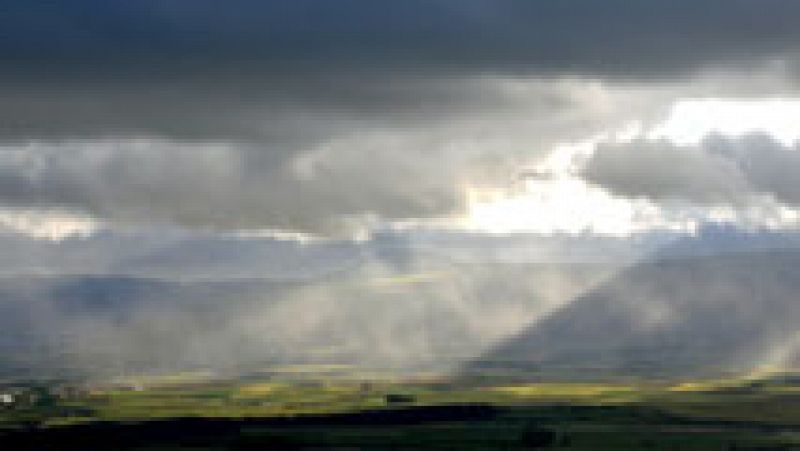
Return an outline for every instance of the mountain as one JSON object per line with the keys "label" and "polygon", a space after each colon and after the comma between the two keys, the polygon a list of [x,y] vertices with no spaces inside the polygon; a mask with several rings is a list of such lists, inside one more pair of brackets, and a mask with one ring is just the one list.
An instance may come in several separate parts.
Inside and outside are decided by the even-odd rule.
{"label": "mountain", "polygon": [[52,263],[48,271],[8,272],[0,278],[0,374],[49,374],[106,375],[200,369],[237,374],[282,363],[334,363],[381,369],[513,373],[526,377],[596,377],[638,375],[680,375],[704,372],[745,371],[759,364],[791,362],[794,354],[800,280],[800,241],[795,234],[742,232],[721,228],[706,228],[696,236],[679,238],[673,235],[604,240],[600,237],[474,237],[450,234],[424,236],[384,235],[360,245],[276,243],[266,241],[214,240],[185,247],[186,237],[137,249],[131,239],[130,250],[112,263],[82,256],[105,255],[103,242],[88,240],[83,251],[77,242],[41,244],[38,262]]}
{"label": "mountain", "polygon": [[464,374],[510,372],[529,377],[570,377],[584,379],[627,376],[679,376],[747,371],[759,365],[790,365],[796,357],[800,342],[800,253],[796,250],[761,250],[688,256],[691,242],[681,242],[626,269],[527,327],[519,334],[500,343],[464,367]]}

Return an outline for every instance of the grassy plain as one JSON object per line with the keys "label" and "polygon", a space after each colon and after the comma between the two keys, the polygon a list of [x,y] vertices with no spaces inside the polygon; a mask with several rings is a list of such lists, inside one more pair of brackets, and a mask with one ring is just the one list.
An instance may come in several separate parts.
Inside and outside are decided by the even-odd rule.
{"label": "grassy plain", "polygon": [[[541,448],[588,450],[611,449],[763,449],[800,449],[800,377],[779,374],[755,378],[666,382],[590,383],[544,382],[497,384],[426,379],[406,380],[371,380],[337,377],[317,381],[314,377],[235,380],[194,379],[190,377],[142,378],[106,386],[98,385],[76,396],[40,404],[0,410],[0,439],[19,441],[23,449],[87,449],[105,444],[114,449],[297,449],[309,447],[386,448],[512,449]],[[113,437],[133,437],[121,442]]]}

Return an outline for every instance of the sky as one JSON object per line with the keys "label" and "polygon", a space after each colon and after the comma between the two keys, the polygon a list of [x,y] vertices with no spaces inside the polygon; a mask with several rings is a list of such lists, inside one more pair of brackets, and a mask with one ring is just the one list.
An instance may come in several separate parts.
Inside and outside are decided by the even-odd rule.
{"label": "sky", "polygon": [[[783,237],[800,229],[800,52],[799,3],[789,0],[411,0],[392,2],[361,0],[140,0],[77,0],[73,1],[5,0],[0,3],[0,235],[9,252],[0,261],[0,274],[63,277],[116,275],[174,280],[269,278],[302,284],[302,291],[285,296],[299,313],[339,302],[334,288],[309,288],[333,274],[347,273],[373,291],[387,277],[406,287],[437,279],[428,258],[497,264],[602,261],[617,269],[675,240],[694,239],[709,231]],[[532,297],[550,301],[486,310],[484,304],[457,304],[481,289],[459,287],[460,296],[429,295],[461,313],[481,350],[576,295],[566,285]],[[757,238],[754,245],[714,240],[714,251],[763,246]],[[483,314],[497,320],[485,333],[474,321]],[[48,315],[47,327],[66,323],[61,311]],[[295,327],[295,335],[309,336],[319,329]],[[35,314],[7,299],[8,309]]]}

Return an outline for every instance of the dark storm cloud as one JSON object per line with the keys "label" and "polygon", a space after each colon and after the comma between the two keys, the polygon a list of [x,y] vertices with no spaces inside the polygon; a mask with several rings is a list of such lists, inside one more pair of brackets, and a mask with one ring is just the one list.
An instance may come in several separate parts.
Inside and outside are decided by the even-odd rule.
{"label": "dark storm cloud", "polygon": [[427,65],[495,70],[500,67],[570,70],[580,73],[607,71],[626,73],[681,68],[702,63],[774,55],[795,50],[799,33],[794,19],[800,14],[800,5],[790,0],[762,0],[648,1],[612,0],[602,1],[444,0],[379,3],[366,0],[224,1],[77,1],[72,2],[14,1],[4,3],[2,56],[6,59],[38,63],[65,61],[88,63],[160,60],[171,63],[204,61],[243,61],[298,65],[323,61],[332,64],[397,65],[416,71]]}
{"label": "dark storm cloud", "polygon": [[[775,60],[795,61],[800,34],[793,19],[800,16],[800,4],[788,1],[564,1],[412,0],[399,2],[343,1],[120,1],[11,1],[3,2],[0,17],[0,150],[0,205],[21,208],[66,208],[117,221],[164,221],[193,226],[228,227],[275,227],[309,231],[329,231],[330,225],[355,216],[400,219],[448,215],[461,210],[464,185],[503,185],[524,164],[548,151],[554,142],[584,138],[664,106],[676,93],[643,93],[641,87],[652,82],[675,84],[703,71],[749,70]],[[604,90],[611,81],[636,85],[625,100]]]}
{"label": "dark storm cloud", "polygon": [[[298,135],[323,135],[350,125],[347,120],[420,121],[469,109],[492,109],[492,97],[465,80],[487,75],[552,77],[562,75],[632,80],[668,80],[708,68],[749,67],[774,60],[794,61],[798,55],[800,36],[795,19],[800,16],[800,3],[786,0],[625,1],[419,0],[386,3],[364,0],[228,1],[80,0],[69,2],[5,1],[0,19],[0,138],[13,139],[142,134],[191,139],[296,139]],[[308,126],[297,118],[325,118]]]}
{"label": "dark storm cloud", "polygon": [[783,145],[767,135],[751,134],[736,138],[710,135],[698,145],[678,145],[665,140],[657,141],[638,140],[628,143],[599,145],[595,153],[583,170],[583,175],[590,181],[605,187],[617,194],[629,197],[644,197],[656,200],[676,199],[699,203],[709,203],[743,205],[755,194],[769,194],[778,201],[795,207],[800,205],[800,183],[796,176],[800,170],[800,146],[796,144],[792,146]]}
{"label": "dark storm cloud", "polygon": [[15,140],[105,136],[152,135],[184,139],[268,140],[280,143],[330,134],[351,126],[354,120],[421,123],[467,110],[486,114],[510,99],[498,99],[471,81],[480,76],[595,77],[610,80],[668,80],[708,68],[749,67],[774,60],[795,60],[800,46],[800,33],[794,19],[800,16],[800,4],[785,0],[627,1],[415,0],[385,3],[364,0],[230,1],[91,1],[57,2],[3,1],[0,28],[0,138]]}

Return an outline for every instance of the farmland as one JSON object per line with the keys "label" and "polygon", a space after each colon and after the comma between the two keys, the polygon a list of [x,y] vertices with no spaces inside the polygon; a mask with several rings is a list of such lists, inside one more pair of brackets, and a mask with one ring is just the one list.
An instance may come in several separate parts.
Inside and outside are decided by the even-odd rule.
{"label": "farmland", "polygon": [[189,375],[157,378],[138,378],[77,390],[69,396],[41,398],[27,405],[7,406],[2,411],[2,438],[30,449],[81,449],[105,447],[123,449],[287,449],[323,446],[369,448],[381,447],[420,448],[473,448],[477,449],[543,447],[563,449],[789,449],[800,447],[800,385],[795,375],[779,373],[750,378],[684,381],[596,382],[519,382],[491,384],[420,377],[404,380],[355,378],[342,370],[339,376],[316,381],[313,368],[294,368],[295,376],[220,380]]}

